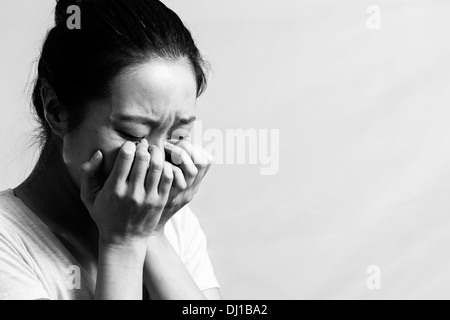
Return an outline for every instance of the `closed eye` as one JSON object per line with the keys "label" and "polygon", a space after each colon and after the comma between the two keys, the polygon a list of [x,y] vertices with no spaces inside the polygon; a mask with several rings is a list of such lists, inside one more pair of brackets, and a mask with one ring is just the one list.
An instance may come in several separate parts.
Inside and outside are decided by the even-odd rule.
{"label": "closed eye", "polygon": [[139,142],[145,138],[146,137],[137,137],[126,133],[119,130],[116,131],[125,139],[134,142]]}

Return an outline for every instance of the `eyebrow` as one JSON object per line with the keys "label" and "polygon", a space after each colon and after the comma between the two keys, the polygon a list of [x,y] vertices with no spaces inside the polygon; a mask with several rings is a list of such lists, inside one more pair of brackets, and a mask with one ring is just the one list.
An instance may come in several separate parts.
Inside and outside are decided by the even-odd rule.
{"label": "eyebrow", "polygon": [[[133,122],[145,125],[152,127],[156,127],[160,125],[160,121],[146,117],[140,116],[130,115],[124,114],[120,114],[114,119],[121,121],[126,121]],[[192,116],[188,118],[179,118],[175,121],[175,125],[181,124],[182,125],[186,125],[190,124],[195,121],[196,121],[196,116]]]}
{"label": "eyebrow", "polygon": [[198,119],[194,116],[192,116],[188,118],[178,118],[176,122],[175,123],[175,124],[188,125],[196,121]]}

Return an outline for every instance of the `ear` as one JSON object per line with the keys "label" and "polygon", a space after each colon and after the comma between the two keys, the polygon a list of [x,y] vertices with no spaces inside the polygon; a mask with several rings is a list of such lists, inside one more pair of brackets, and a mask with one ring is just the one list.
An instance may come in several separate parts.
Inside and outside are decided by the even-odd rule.
{"label": "ear", "polygon": [[44,110],[44,115],[54,134],[59,137],[63,138],[66,132],[67,126],[67,113],[64,107],[60,104],[56,95],[54,91],[46,81],[45,81],[41,87],[41,94]]}

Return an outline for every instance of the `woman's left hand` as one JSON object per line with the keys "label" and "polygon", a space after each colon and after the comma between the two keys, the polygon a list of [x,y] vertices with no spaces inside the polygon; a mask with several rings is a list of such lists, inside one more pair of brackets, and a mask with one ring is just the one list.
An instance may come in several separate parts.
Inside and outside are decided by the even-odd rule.
{"label": "woman's left hand", "polygon": [[170,139],[165,145],[166,154],[169,158],[165,161],[172,166],[174,178],[168,200],[163,212],[159,223],[157,227],[160,233],[164,233],[164,227],[167,222],[174,214],[191,201],[198,190],[201,182],[213,163],[213,156],[199,146],[194,145],[185,140]]}

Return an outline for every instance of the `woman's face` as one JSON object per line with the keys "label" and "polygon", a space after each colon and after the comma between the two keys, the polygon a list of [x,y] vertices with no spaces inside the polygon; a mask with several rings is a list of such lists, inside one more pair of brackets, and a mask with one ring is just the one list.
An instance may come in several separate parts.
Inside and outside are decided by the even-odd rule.
{"label": "woman's face", "polygon": [[118,151],[126,141],[136,142],[144,138],[148,140],[150,145],[155,145],[164,151],[164,142],[173,137],[178,138],[182,135],[184,139],[193,127],[197,88],[194,72],[187,62],[174,62],[163,60],[155,60],[146,64],[135,67],[118,76],[112,86],[113,92],[112,96],[107,99],[90,103],[85,119],[78,128],[64,137],[63,154],[64,161],[74,182],[79,188],[79,167],[85,162],[89,160],[96,150],[103,152],[102,175],[105,179],[112,170]]}

